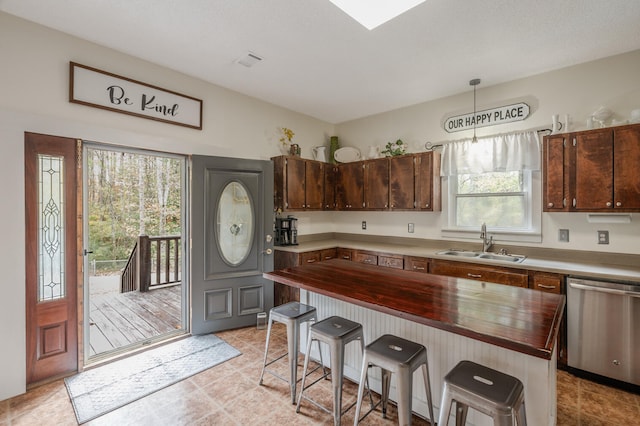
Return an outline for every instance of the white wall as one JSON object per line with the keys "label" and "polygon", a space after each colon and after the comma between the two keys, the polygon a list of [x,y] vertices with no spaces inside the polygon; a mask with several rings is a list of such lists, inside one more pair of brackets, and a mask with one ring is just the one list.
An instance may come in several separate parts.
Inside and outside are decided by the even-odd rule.
{"label": "white wall", "polygon": [[[477,135],[482,136],[543,127],[551,128],[551,115],[559,113],[562,122],[566,113],[572,117],[572,130],[586,130],[586,119],[600,106],[606,106],[614,112],[617,120],[629,119],[631,110],[640,108],[640,50],[633,52],[489,87],[477,86],[477,110],[523,101],[531,106],[531,114],[525,121],[477,129]],[[472,131],[447,134],[441,124],[448,116],[471,112],[473,108],[472,87],[461,81],[465,93],[336,125],[341,146],[356,146],[365,157],[371,144],[383,149],[386,142],[401,139],[410,144],[411,152],[424,151],[424,143],[430,141],[434,143],[471,137]],[[640,214],[633,214],[631,224],[592,224],[587,222],[587,214],[543,213],[542,218],[543,239],[541,244],[520,244],[533,246],[565,249],[640,254]],[[347,212],[333,216],[334,231],[415,238],[439,239],[447,216],[443,213]],[[301,235],[306,235],[305,222],[313,223],[315,213],[301,213],[299,225]],[[609,230],[610,245],[597,245],[597,230]],[[570,230],[570,243],[558,243],[558,230],[562,228]],[[409,234],[406,225],[415,222],[415,234]],[[367,220],[367,231],[361,230],[361,220]],[[474,74],[471,69],[469,79],[483,76]]]}
{"label": "white wall", "polygon": [[[3,348],[0,352],[0,401],[25,391],[25,310],[24,178],[23,157],[25,131],[187,154],[199,154],[264,159],[279,154],[277,127],[291,127],[296,133],[294,140],[302,146],[304,157],[311,157],[311,147],[326,143],[334,131],[334,125],[239,94],[55,31],[0,13],[0,89],[0,198],[2,202],[3,241],[0,247],[0,270],[4,271],[0,284],[0,336]],[[203,127],[201,131],[84,106],[68,103],[69,60],[198,98],[203,100]]]}

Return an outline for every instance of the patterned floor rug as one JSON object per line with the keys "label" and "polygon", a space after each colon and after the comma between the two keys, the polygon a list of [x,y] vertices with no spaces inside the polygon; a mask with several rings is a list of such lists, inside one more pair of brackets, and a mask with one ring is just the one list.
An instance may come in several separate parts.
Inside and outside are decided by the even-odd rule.
{"label": "patterned floor rug", "polygon": [[199,336],[193,336],[102,366],[86,371],[65,379],[65,383],[79,424],[84,423],[216,365],[241,354],[238,350],[213,334]]}

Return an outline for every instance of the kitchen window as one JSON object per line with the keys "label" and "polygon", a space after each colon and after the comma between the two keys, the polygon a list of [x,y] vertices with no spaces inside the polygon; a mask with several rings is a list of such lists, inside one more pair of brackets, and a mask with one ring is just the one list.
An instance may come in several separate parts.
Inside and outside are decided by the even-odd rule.
{"label": "kitchen window", "polygon": [[476,144],[469,140],[453,142],[445,145],[442,159],[443,193],[446,197],[444,205],[447,212],[447,219],[442,235],[447,237],[478,239],[481,225],[486,222],[489,234],[494,236],[494,240],[525,242],[541,241],[541,206],[539,201],[541,188],[539,166],[540,147],[537,134],[533,132],[524,134],[510,135],[502,135],[479,139]]}

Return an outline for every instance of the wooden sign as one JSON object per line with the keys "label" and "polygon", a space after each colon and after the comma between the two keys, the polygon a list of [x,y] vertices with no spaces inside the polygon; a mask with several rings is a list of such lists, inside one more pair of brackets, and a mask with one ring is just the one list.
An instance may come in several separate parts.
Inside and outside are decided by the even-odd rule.
{"label": "wooden sign", "polygon": [[527,103],[518,103],[511,105],[503,106],[476,112],[474,117],[473,113],[455,116],[446,119],[443,126],[445,131],[450,133],[474,128],[474,121],[476,128],[489,126],[524,120],[529,116],[530,109]]}
{"label": "wooden sign", "polygon": [[76,63],[70,61],[70,84],[69,101],[71,102],[169,123],[202,130],[202,100],[187,96],[181,94],[110,73]]}

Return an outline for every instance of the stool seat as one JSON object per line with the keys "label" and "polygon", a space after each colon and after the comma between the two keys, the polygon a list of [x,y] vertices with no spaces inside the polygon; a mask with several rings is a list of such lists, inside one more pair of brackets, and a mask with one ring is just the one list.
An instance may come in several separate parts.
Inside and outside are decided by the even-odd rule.
{"label": "stool seat", "polygon": [[[305,322],[315,321],[317,318],[317,312],[315,307],[296,302],[291,302],[272,308],[269,313],[269,317],[264,356],[263,367],[258,384],[262,385],[265,372],[289,383],[292,404],[295,404],[297,380],[297,369],[298,365],[297,361],[299,350],[299,335],[300,325]],[[268,355],[272,325],[274,321],[281,323],[286,325],[287,335],[287,352],[268,362]],[[272,364],[286,356],[288,356],[289,366],[289,378],[284,377],[273,371],[267,368]]]}
{"label": "stool seat", "polygon": [[471,361],[464,360],[458,363],[445,377],[440,416],[438,425],[447,425],[452,403],[456,401],[456,424],[464,424],[466,420],[467,408],[471,407],[493,418],[496,425],[513,425],[515,421],[520,426],[526,426],[526,419],[524,401],[524,387],[521,381],[514,377]]}
{"label": "stool seat", "polygon": [[[428,367],[427,351],[425,346],[394,335],[387,334],[380,337],[366,347],[364,352],[360,383],[358,394],[354,426],[360,421],[360,413],[363,387],[362,386],[366,379],[369,366],[379,366],[382,370],[382,391],[381,400],[383,417],[386,417],[389,394],[391,376],[394,372],[397,376],[398,410],[398,417],[401,425],[411,425],[413,374],[416,369],[422,368],[431,425],[434,426],[434,420],[432,398]],[[363,418],[373,410],[374,406]]]}
{"label": "stool seat", "polygon": [[[353,341],[360,341],[361,350],[364,350],[364,338],[362,325],[348,319],[336,316],[332,316],[321,321],[314,323],[309,329],[309,334],[303,372],[301,390],[297,402],[296,412],[300,412],[301,402],[305,399],[324,411],[333,415],[335,426],[339,425],[343,414],[351,408],[355,403],[342,410],[342,394],[344,351],[347,344]],[[329,346],[331,365],[330,373],[325,373],[310,384],[305,386],[312,342],[317,341],[321,364],[323,368],[320,343],[324,343]],[[333,394],[333,407],[332,411],[305,395],[305,391],[319,381],[329,376],[331,375]]]}

